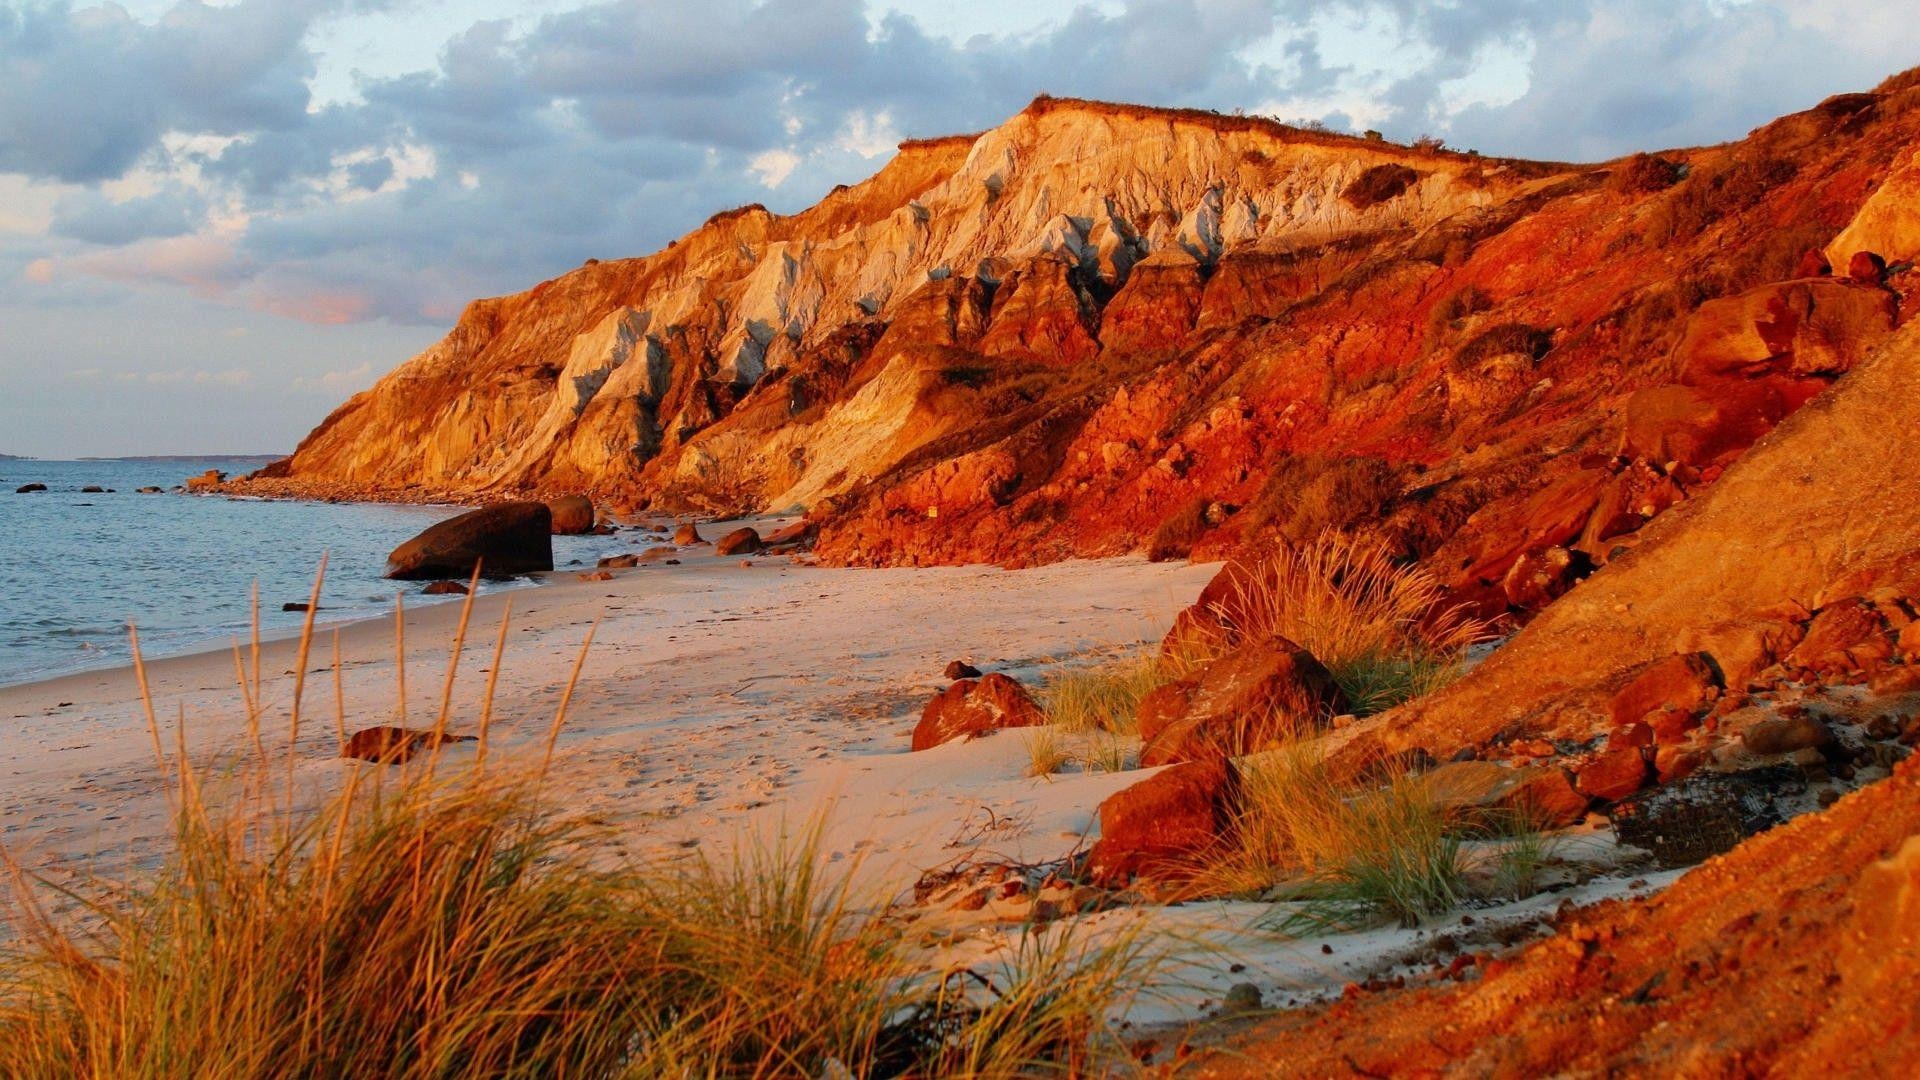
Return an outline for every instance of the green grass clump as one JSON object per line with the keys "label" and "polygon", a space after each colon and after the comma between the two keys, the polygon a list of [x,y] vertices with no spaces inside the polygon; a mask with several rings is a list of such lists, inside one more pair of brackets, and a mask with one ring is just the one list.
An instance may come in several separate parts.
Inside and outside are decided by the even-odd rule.
{"label": "green grass clump", "polygon": [[1125,736],[1137,733],[1137,711],[1141,698],[1176,677],[1157,656],[1149,654],[1135,657],[1119,657],[1090,665],[1059,668],[1049,673],[1041,689],[1040,700],[1050,724],[1070,732],[1106,732]]}
{"label": "green grass clump", "polygon": [[[1486,814],[1464,819],[1437,805],[1422,775],[1397,770],[1366,781],[1336,779],[1315,743],[1298,743],[1241,761],[1242,807],[1231,839],[1207,855],[1199,877],[1209,891],[1262,896],[1290,905],[1277,919],[1279,928],[1293,934],[1325,933],[1390,922],[1410,927],[1477,897],[1529,895],[1548,851],[1548,838],[1512,815]],[[1476,887],[1476,871],[1496,883],[1490,892]],[[1476,853],[1491,841],[1491,854]]]}

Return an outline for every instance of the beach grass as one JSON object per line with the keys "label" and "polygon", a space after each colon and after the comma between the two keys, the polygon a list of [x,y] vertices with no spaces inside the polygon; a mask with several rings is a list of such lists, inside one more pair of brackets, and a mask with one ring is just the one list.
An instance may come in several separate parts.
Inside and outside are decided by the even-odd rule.
{"label": "beach grass", "polygon": [[1326,666],[1358,716],[1380,712],[1445,685],[1463,671],[1468,648],[1489,637],[1490,626],[1459,607],[1446,606],[1445,591],[1436,577],[1419,566],[1397,564],[1382,545],[1330,530],[1301,545],[1283,544],[1247,566],[1218,610],[1243,641],[1282,637],[1305,649]]}
{"label": "beach grass", "polygon": [[[420,755],[406,765],[342,764],[344,784],[318,806],[296,799],[293,747],[280,759],[258,750],[223,775],[203,777],[186,752],[185,718],[169,732],[148,707],[156,759],[168,783],[175,824],[171,854],[155,873],[130,883],[57,888],[8,858],[17,936],[0,951],[0,1075],[11,1077],[566,1077],[1007,1076],[1087,1073],[1100,1055],[1121,1054],[1107,1018],[1144,975],[1137,938],[1082,943],[1068,930],[1031,930],[1005,962],[931,971],[906,953],[899,924],[886,904],[854,893],[847,871],[829,869],[815,830],[733,845],[727,857],[639,863],[611,853],[606,827],[568,816],[547,777],[574,685],[568,682],[538,761],[519,762],[471,748]],[[302,700],[307,639],[291,697],[265,694],[254,664],[235,649],[243,702],[256,740],[266,700]],[[78,912],[54,913],[54,897],[80,903]],[[444,730],[453,711],[444,703],[433,727]]]}
{"label": "beach grass", "polygon": [[1273,920],[1285,932],[1302,935],[1351,930],[1389,922],[1410,928],[1473,899],[1492,899],[1476,887],[1476,877],[1493,882],[1492,892],[1511,899],[1532,893],[1552,843],[1531,822],[1515,815],[1491,812],[1464,816],[1440,806],[1419,773],[1393,768],[1364,779],[1337,777],[1318,743],[1303,741],[1240,760],[1241,807],[1230,839],[1205,855],[1196,878],[1206,892],[1261,897],[1284,904]]}
{"label": "beach grass", "polygon": [[1058,667],[1046,676],[1039,697],[1050,724],[1070,732],[1104,732],[1120,735],[1137,734],[1137,711],[1141,698],[1176,677],[1157,656],[1116,653],[1092,663]]}

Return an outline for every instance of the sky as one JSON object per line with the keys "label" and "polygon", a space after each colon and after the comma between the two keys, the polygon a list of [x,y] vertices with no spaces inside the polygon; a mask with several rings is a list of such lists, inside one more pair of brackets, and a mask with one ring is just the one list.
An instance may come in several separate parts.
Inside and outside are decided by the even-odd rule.
{"label": "sky", "polygon": [[1408,140],[1427,133],[1482,152],[1576,161],[1738,138],[1765,121],[1920,63],[1919,0],[1126,0],[0,0],[0,452],[46,456],[287,451],[333,407],[442,335],[469,299],[521,290],[592,258],[647,254],[724,208],[755,201],[788,212],[879,169],[900,139],[987,129],[1041,93],[1257,113]]}

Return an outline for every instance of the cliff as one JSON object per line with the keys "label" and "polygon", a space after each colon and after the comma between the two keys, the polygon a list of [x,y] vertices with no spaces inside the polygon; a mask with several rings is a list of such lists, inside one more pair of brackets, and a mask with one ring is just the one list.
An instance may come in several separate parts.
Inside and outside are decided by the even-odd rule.
{"label": "cliff", "polygon": [[1896,266],[1920,250],[1902,192],[1916,183],[1920,117],[1909,76],[1771,123],[1738,143],[1585,166],[1510,161],[1305,131],[1248,118],[1044,98],[982,135],[907,143],[879,174],[790,217],[753,206],[723,213],[651,257],[591,263],[522,294],[472,303],[448,337],[337,409],[293,454],[245,485],[271,493],[472,500],[584,489],[629,509],[805,508],[822,526],[821,555],[844,563],[1027,562],[1152,548],[1161,556],[1221,552],[1263,537],[1363,526],[1446,571],[1458,590],[1491,608],[1536,606],[1632,541],[1641,524],[1712,483],[1721,468],[1889,333],[1902,312],[1877,269],[1848,277],[1854,252],[1871,249]]}

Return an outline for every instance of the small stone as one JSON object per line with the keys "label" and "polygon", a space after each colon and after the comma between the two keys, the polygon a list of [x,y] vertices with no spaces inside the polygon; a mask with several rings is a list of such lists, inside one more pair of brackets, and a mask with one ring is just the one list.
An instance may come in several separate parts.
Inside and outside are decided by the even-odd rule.
{"label": "small stone", "polygon": [[981,677],[982,673],[979,669],[961,660],[956,659],[947,664],[943,673],[946,679],[956,681],[962,679],[977,679]]}
{"label": "small stone", "polygon": [[1782,715],[1761,720],[1748,727],[1742,734],[1742,742],[1750,752],[1761,755],[1790,754],[1801,750],[1822,746],[1832,741],[1832,733],[1823,722],[1809,714],[1803,712],[1796,715]]}
{"label": "small stone", "polygon": [[1243,982],[1232,985],[1226,995],[1223,1007],[1226,1012],[1239,1013],[1256,1011],[1262,1008],[1263,1002],[1262,992],[1256,984]]}

